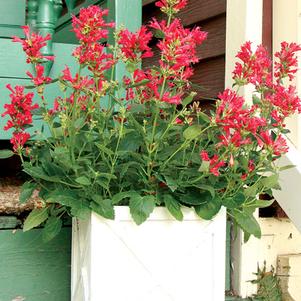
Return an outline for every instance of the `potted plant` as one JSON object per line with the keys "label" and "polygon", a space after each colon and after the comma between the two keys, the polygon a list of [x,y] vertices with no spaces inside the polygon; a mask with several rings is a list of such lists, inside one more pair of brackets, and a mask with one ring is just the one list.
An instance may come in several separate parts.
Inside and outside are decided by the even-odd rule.
{"label": "potted plant", "polygon": [[[207,263],[196,250],[201,248],[196,233],[206,233],[206,227],[211,224],[225,232],[224,207],[237,225],[244,230],[246,240],[251,235],[260,237],[260,228],[253,214],[256,208],[269,206],[272,202],[260,200],[257,195],[279,188],[277,159],[287,152],[285,118],[301,110],[300,102],[294,86],[285,82],[293,80],[297,65],[296,54],[301,48],[295,44],[282,43],[281,51],[275,54],[276,62],[273,74],[272,63],[263,45],[252,51],[250,42],[245,43],[237,55],[238,59],[233,73],[234,85],[219,94],[214,110],[204,114],[198,102],[194,102],[195,92],[190,92],[191,84],[189,80],[193,72],[192,65],[197,62],[196,47],[203,43],[207,34],[198,27],[185,29],[175,14],[187,4],[186,0],[162,1],[155,3],[167,16],[166,20],[154,20],[134,33],[124,28],[115,29],[115,45],[103,44],[114,25],[104,20],[109,11],[93,6],[81,9],[79,16],[73,16],[73,29],[80,43],[73,53],[78,63],[78,72],[73,75],[67,65],[58,79],[52,79],[45,75],[43,63],[53,57],[44,57],[40,51],[50,37],[42,37],[24,26],[25,40],[14,37],[14,42],[20,42],[35,71],[27,73],[36,88],[42,105],[33,104],[33,92],[26,93],[24,87],[8,87],[11,91],[11,103],[5,105],[5,114],[10,117],[5,129],[14,128],[12,139],[13,152],[6,151],[2,156],[16,153],[21,157],[23,169],[30,179],[22,186],[21,201],[25,201],[37,190],[41,200],[23,223],[25,231],[44,223],[44,237],[49,240],[58,233],[62,224],[61,219],[66,214],[84,221],[75,220],[76,236],[86,229],[97,240],[99,256],[89,250],[93,263],[100,261],[100,269],[110,263],[109,254],[124,245],[125,251],[118,261],[119,267],[126,259],[132,246],[144,247],[136,242],[147,236],[146,249],[167,260],[179,258],[179,252],[184,252],[186,262],[192,253],[197,271],[189,276],[189,282],[194,286],[193,278],[205,262],[211,267],[215,259],[216,269],[212,268],[212,277],[223,267],[217,265],[217,255]],[[166,300],[172,297],[171,289],[179,286],[178,272],[171,279],[156,270],[156,281],[147,272],[153,261],[145,265],[136,258],[136,272],[143,266],[144,275],[139,283],[155,298],[164,293]],[[184,251],[176,244],[168,251],[149,250],[156,242],[152,239],[166,240],[168,232],[174,243],[177,236],[190,246]],[[145,69],[141,68],[142,59],[153,55],[149,43],[153,34],[159,39],[158,46],[161,52],[158,65]],[[51,108],[43,93],[46,86],[58,80],[61,91]],[[205,236],[203,256],[223,250],[224,234],[219,236],[219,241],[208,247],[210,235]],[[254,88],[253,100],[247,100],[239,95],[239,88],[251,84]],[[30,138],[28,130],[34,118],[41,118],[44,126]],[[125,73],[121,81],[115,78],[116,64],[125,64]],[[171,217],[179,221],[188,220],[187,233],[183,223],[171,221]],[[167,220],[167,227],[164,231],[158,226],[162,220]],[[151,229],[147,223],[139,227],[134,226],[144,223],[150,216]],[[79,268],[78,273],[84,279],[83,269]],[[92,273],[87,266],[87,280]],[[124,242],[125,236],[131,239],[129,244]],[[98,225],[89,229],[93,220]],[[113,236],[104,242],[110,231]],[[155,249],[164,244],[157,241]]]}

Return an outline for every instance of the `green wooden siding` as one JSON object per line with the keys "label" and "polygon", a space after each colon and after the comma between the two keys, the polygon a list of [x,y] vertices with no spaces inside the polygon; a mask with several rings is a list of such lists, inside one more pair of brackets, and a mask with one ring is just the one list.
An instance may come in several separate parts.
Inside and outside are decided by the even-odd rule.
{"label": "green wooden siding", "polygon": [[13,35],[17,35],[24,36],[20,27],[21,25],[25,25],[25,0],[0,0],[0,37],[10,37]]}
{"label": "green wooden siding", "polygon": [[62,229],[61,233],[53,240],[47,243],[43,243],[40,229],[36,229],[25,233],[21,230],[0,230],[0,301],[24,300],[29,301],[70,301],[70,277],[71,255],[71,228],[67,227]]}

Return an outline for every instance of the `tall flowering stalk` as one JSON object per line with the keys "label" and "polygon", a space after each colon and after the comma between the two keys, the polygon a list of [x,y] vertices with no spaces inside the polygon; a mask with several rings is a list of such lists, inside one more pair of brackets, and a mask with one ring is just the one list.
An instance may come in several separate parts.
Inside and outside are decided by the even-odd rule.
{"label": "tall flowering stalk", "polygon": [[[107,218],[114,219],[114,205],[128,205],[134,221],[139,224],[145,221],[156,206],[165,206],[176,219],[183,220],[182,207],[191,207],[202,219],[211,219],[224,205],[240,227],[249,235],[260,237],[260,229],[252,214],[256,208],[268,206],[271,202],[258,200],[259,193],[271,193],[271,188],[279,188],[277,159],[288,151],[285,135],[288,131],[285,124],[286,118],[301,111],[300,100],[292,83],[297,69],[297,51],[301,50],[300,46],[294,43],[282,43],[280,51],[275,54],[276,62],[273,70],[272,61],[264,47],[260,45],[254,52],[250,41],[245,43],[237,55],[238,61],[233,72],[234,87],[219,93],[214,112],[206,115],[194,99],[196,93],[190,91],[191,84],[189,80],[193,72],[193,64],[198,63],[197,48],[206,40],[207,34],[198,27],[191,29],[185,28],[175,14],[187,5],[187,0],[162,0],[155,3],[167,16],[167,20],[159,21],[155,19],[135,32],[122,28],[115,30],[115,45],[104,43],[115,24],[106,22],[108,11],[95,6],[81,9],[79,16],[72,18],[73,29],[79,41],[79,46],[72,52],[79,65],[78,73],[73,73],[67,65],[58,79],[63,94],[56,97],[52,108],[43,95],[45,85],[53,84],[53,80],[44,75],[43,63],[47,58],[43,57],[40,51],[49,37],[44,38],[24,28],[26,39],[13,38],[15,42],[20,42],[27,56],[27,63],[34,63],[35,73],[26,72],[37,89],[43,105],[38,111],[38,105],[33,103],[34,93],[25,93],[24,87],[8,87],[11,91],[11,103],[5,105],[5,115],[10,116],[5,129],[15,128],[11,141],[14,152],[24,157],[23,170],[31,179],[24,184],[20,200],[25,201],[36,188],[43,202],[27,218],[23,229],[27,230],[45,222],[45,238],[52,238],[61,228],[61,217],[65,214],[83,218],[92,210]],[[42,118],[50,133],[47,138],[31,140],[25,129],[34,121],[32,115]],[[153,55],[150,44],[153,39],[153,32],[161,37],[156,44],[161,53],[157,66],[141,69],[142,60]],[[239,88],[249,84],[254,88],[253,103],[239,95]],[[115,77],[115,66],[118,62],[125,65],[126,73],[121,80]],[[289,85],[284,85],[287,77]]]}

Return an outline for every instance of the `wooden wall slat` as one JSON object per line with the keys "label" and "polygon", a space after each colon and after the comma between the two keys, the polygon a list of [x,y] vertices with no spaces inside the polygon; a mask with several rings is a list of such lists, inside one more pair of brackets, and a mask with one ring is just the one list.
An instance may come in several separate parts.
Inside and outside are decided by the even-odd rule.
{"label": "wooden wall slat", "polygon": [[221,57],[216,58],[200,63],[195,66],[194,74],[191,79],[192,82],[201,86],[205,89],[198,92],[198,98],[216,98],[219,93],[224,89],[225,57],[221,55]]}
{"label": "wooden wall slat", "polygon": [[[226,11],[226,0],[190,0],[188,4],[183,10],[179,12],[178,17],[182,20],[184,25],[188,26],[198,22],[203,21],[221,14],[224,14]],[[157,8],[153,2],[149,4],[144,6],[143,11],[143,23],[148,22],[153,17],[157,17],[155,18],[161,19],[165,17],[158,7]]]}

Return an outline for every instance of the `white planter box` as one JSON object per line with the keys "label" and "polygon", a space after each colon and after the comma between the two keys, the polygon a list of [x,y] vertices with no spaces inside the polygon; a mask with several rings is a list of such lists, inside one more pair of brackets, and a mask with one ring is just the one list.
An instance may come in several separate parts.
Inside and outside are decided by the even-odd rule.
{"label": "white planter box", "polygon": [[116,207],[116,217],[114,221],[106,220],[93,212],[87,221],[73,220],[72,271],[72,301],[198,301],[224,301],[225,266],[226,213],[223,209],[212,221],[200,220],[193,211],[188,209],[184,213],[184,222],[174,221],[165,208],[156,208],[154,212],[144,224],[138,226],[132,221],[127,207]]}

